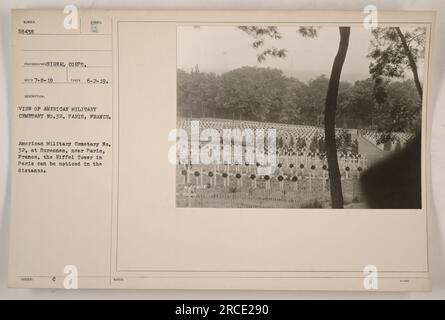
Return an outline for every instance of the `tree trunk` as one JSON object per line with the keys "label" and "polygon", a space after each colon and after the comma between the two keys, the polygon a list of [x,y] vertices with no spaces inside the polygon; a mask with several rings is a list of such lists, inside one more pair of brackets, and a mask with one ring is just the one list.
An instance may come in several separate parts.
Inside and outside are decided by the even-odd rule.
{"label": "tree trunk", "polygon": [[339,85],[341,73],[348,48],[350,33],[350,27],[339,27],[340,37],[340,42],[337,54],[334,61],[331,72],[325,104],[325,135],[327,156],[332,208],[343,208],[343,198],[341,182],[341,177],[338,163],[337,150],[335,138],[335,120],[337,104]]}
{"label": "tree trunk", "polygon": [[396,30],[408,59],[410,67],[412,71],[415,84],[421,101],[422,101],[423,95],[423,90],[419,79],[416,62],[415,61],[410,49],[406,41],[406,39],[404,35],[399,27],[396,27]]}

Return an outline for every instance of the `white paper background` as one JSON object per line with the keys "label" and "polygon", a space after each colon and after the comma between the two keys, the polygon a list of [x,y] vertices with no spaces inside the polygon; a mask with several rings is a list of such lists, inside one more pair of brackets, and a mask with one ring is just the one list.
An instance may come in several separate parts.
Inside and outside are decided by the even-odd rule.
{"label": "white paper background", "polygon": [[[277,299],[322,299],[399,298],[404,299],[421,298],[445,299],[445,218],[443,213],[445,208],[445,198],[442,190],[445,186],[445,153],[441,147],[445,141],[445,108],[441,107],[445,100],[445,48],[443,38],[445,31],[445,0],[376,0],[372,1],[358,0],[221,0],[139,0],[101,1],[21,0],[1,0],[0,5],[1,42],[0,63],[0,223],[0,299],[46,299],[50,298],[67,299],[111,298],[118,299]],[[86,290],[8,289],[6,284],[8,259],[9,219],[9,191],[8,187],[9,129],[8,117],[10,57],[10,8],[61,8],[68,4],[74,4],[80,8],[149,9],[216,9],[287,10],[362,10],[368,4],[376,5],[379,10],[437,10],[437,23],[435,49],[433,59],[432,92],[431,106],[433,110],[432,137],[432,176],[433,192],[432,247],[433,293],[402,293],[398,294],[386,293],[297,292],[239,291],[202,291],[96,290]]]}

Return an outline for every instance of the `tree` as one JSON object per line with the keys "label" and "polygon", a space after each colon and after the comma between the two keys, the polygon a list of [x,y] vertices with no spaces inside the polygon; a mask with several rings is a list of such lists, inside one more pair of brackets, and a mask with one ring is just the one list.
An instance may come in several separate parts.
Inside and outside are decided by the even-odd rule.
{"label": "tree", "polygon": [[295,145],[295,141],[293,136],[291,136],[290,139],[289,145],[293,148]]}
{"label": "tree", "polygon": [[282,137],[281,135],[278,139],[277,145],[280,149],[283,148],[284,144],[284,142]]}
{"label": "tree", "polygon": [[177,110],[179,116],[196,117],[214,116],[217,111],[220,104],[221,104],[220,93],[221,93],[219,79],[215,73],[200,73],[197,65],[192,72],[188,73],[179,69],[177,71],[177,100],[178,106]]}
{"label": "tree", "polygon": [[352,146],[352,141],[351,134],[345,129],[341,129],[339,134],[336,135],[336,140],[337,150],[342,152],[345,153],[348,151],[350,151]]}
{"label": "tree", "polygon": [[343,208],[343,198],[341,182],[341,177],[338,162],[337,150],[335,140],[335,119],[339,86],[341,73],[346,56],[349,44],[350,31],[350,27],[339,27],[340,39],[339,48],[332,67],[328,90],[326,97],[325,110],[325,144],[327,156],[331,196],[332,208]]}
{"label": "tree", "polygon": [[327,89],[329,84],[329,80],[324,74],[318,77],[309,81],[304,99],[306,107],[303,111],[303,116],[306,123],[318,126],[323,123],[322,119],[323,115]]}
{"label": "tree", "polygon": [[317,151],[318,147],[318,140],[316,136],[313,136],[313,137],[310,142],[309,146],[309,150],[313,153],[315,153]]}
{"label": "tree", "polygon": [[371,126],[373,122],[374,112],[377,103],[374,95],[373,88],[374,82],[370,77],[369,79],[356,81],[353,86],[347,89],[339,100],[338,121],[347,118],[349,127],[356,128],[367,127]]}
{"label": "tree", "polygon": [[[368,57],[371,58],[370,68],[370,72],[375,80],[374,92],[380,110],[384,111],[391,110],[389,114],[390,118],[385,118],[389,112],[382,112],[383,118],[379,123],[378,129],[381,133],[378,142],[384,144],[386,148],[396,139],[392,133],[393,131],[405,131],[420,127],[420,113],[423,94],[422,85],[419,78],[417,64],[420,59],[423,59],[425,50],[426,28],[421,27],[410,30],[402,31],[400,27],[391,27],[387,28],[376,28],[373,32],[374,39],[371,43],[371,49]],[[411,70],[413,78],[414,92],[417,92],[418,99],[414,98],[408,93],[404,96],[397,96],[398,92],[392,92],[394,90],[387,90],[388,82],[383,79],[383,77],[392,78],[402,78],[405,74],[406,70]],[[410,84],[405,81],[401,86],[405,87]],[[401,88],[393,88],[397,91]]]}
{"label": "tree", "polygon": [[225,73],[221,75],[221,86],[224,99],[223,107],[228,114],[234,114],[240,116],[244,119],[259,121],[267,121],[279,122],[282,113],[285,108],[284,104],[287,94],[288,88],[287,79],[283,74],[281,70],[268,68],[242,67]]}
{"label": "tree", "polygon": [[351,145],[351,150],[354,154],[358,154],[359,152],[359,143],[357,139],[354,139],[354,140]]}
{"label": "tree", "polygon": [[381,77],[377,77],[375,81],[373,89],[374,97],[376,101],[372,112],[373,116],[373,121],[370,127],[379,133],[377,144],[384,144],[396,141],[395,132],[408,132],[415,133],[420,130],[421,122],[420,114],[421,106],[421,101],[418,94],[414,80],[410,79],[403,81],[397,81],[391,82],[387,79]]}
{"label": "tree", "polygon": [[[410,79],[402,82],[386,82],[381,90],[385,92],[385,98],[378,106],[375,117],[377,121],[376,130],[385,134],[381,136],[393,139],[392,134],[394,132],[410,132],[414,133],[420,128],[420,116],[419,111],[421,108],[421,102],[418,95],[414,81]],[[380,141],[383,143],[387,141]]]}
{"label": "tree", "polygon": [[281,110],[279,111],[278,122],[283,123],[293,124],[306,123],[304,118],[303,113],[307,106],[305,103],[305,98],[307,91],[308,86],[304,83],[292,77],[286,79],[284,83],[285,89],[283,94],[280,98],[281,104]]}
{"label": "tree", "polygon": [[[328,161],[332,208],[343,208],[343,198],[340,171],[338,165],[337,150],[335,140],[335,128],[336,112],[341,71],[344,63],[349,44],[350,27],[339,27],[340,37],[339,49],[333,63],[326,96],[324,112],[325,140]],[[269,37],[273,39],[281,39],[281,35],[277,27],[271,26],[262,27],[254,26],[241,26],[240,29],[255,39],[252,45],[257,50],[265,45],[265,38]],[[264,49],[257,55],[258,62],[264,61],[268,56],[281,58],[286,56],[287,49],[280,49],[273,47]],[[316,27],[300,27],[298,31],[302,36],[313,38],[319,34]]]}
{"label": "tree", "polygon": [[319,152],[324,153],[326,151],[325,147],[325,143],[323,138],[320,137],[318,141],[318,146]]}
{"label": "tree", "polygon": [[[324,112],[324,104],[327,92],[329,81],[327,77],[322,75],[311,80],[306,84],[292,77],[285,76],[281,70],[268,68],[248,67],[243,67],[217,75],[212,73],[194,72],[187,73],[179,69],[177,78],[178,116],[183,117],[206,117],[249,120],[254,121],[261,120],[291,124],[318,125],[323,126]],[[380,77],[374,80],[372,78],[357,81],[352,85],[348,82],[340,82],[337,106],[336,123],[343,124],[343,128],[369,128],[390,134],[392,132],[415,132],[420,125],[420,100],[413,79],[401,81],[392,81]]]}
{"label": "tree", "polygon": [[370,68],[370,72],[374,78],[385,76],[390,78],[394,77],[399,78],[404,76],[406,69],[410,69],[412,73],[418,95],[422,100],[423,90],[419,77],[417,67],[418,60],[423,58],[425,50],[426,28],[422,27],[413,29],[415,30],[402,32],[401,27],[386,27],[384,28],[377,28],[372,31],[374,38],[371,42],[370,52],[367,56],[371,59]]}
{"label": "tree", "polygon": [[[318,125],[323,125],[324,106],[329,80],[323,75],[310,80],[308,84],[304,83],[293,77],[285,76],[281,70],[270,68],[248,67],[242,67],[219,74],[207,73],[194,69],[188,72],[177,69],[177,103],[178,117],[206,117],[249,120],[254,121],[267,121],[291,124]],[[350,89],[351,83],[341,81],[339,91],[339,104],[345,99],[349,99],[345,93]]]}

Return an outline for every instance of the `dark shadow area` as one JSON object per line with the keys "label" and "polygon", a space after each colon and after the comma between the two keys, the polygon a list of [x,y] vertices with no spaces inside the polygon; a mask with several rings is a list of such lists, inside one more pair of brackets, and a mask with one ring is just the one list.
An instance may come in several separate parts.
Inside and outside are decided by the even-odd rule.
{"label": "dark shadow area", "polygon": [[421,137],[419,133],[413,140],[409,142],[403,150],[378,163],[366,171],[361,178],[362,189],[370,208],[381,209],[421,209]]}

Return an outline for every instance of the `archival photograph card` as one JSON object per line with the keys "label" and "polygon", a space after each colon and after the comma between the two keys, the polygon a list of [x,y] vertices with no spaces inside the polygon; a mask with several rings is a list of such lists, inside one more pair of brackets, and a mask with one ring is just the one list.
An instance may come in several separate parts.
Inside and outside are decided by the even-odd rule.
{"label": "archival photograph card", "polygon": [[429,151],[431,106],[429,100],[435,12],[211,11],[72,10],[12,10],[11,141],[11,227],[9,283],[11,287],[42,288],[94,288],[405,291],[431,291],[431,268],[429,257],[430,182]]}

